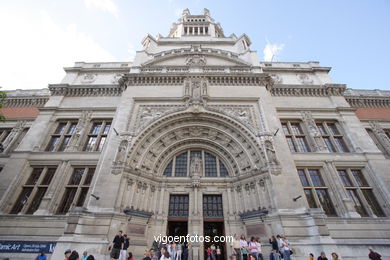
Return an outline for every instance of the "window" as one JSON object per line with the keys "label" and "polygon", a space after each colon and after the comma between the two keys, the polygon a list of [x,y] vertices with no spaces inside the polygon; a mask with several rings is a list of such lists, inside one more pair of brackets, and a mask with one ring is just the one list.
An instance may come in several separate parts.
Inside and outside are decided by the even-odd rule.
{"label": "window", "polygon": [[346,189],[349,196],[353,202],[356,212],[362,216],[362,217],[366,217],[370,216],[369,211],[369,206],[374,214],[380,217],[384,217],[385,215],[381,207],[373,193],[372,189],[369,185],[360,169],[337,169],[338,173]]}
{"label": "window", "polygon": [[7,137],[8,137],[11,132],[12,129],[10,128],[2,128],[4,129],[0,129],[0,143],[3,143]]}
{"label": "window", "polygon": [[180,217],[184,218],[188,218],[189,212],[189,196],[187,195],[170,195],[169,208],[168,218],[169,217],[173,217],[180,218]]}
{"label": "window", "polygon": [[203,216],[206,218],[223,218],[223,214],[222,197],[221,195],[203,195]]}
{"label": "window", "polygon": [[101,151],[107,138],[107,136],[111,126],[111,122],[103,120],[104,121],[97,121],[93,122],[93,124],[89,132],[86,143],[84,147],[84,151]]}
{"label": "window", "polygon": [[66,148],[71,138],[75,131],[77,125],[77,121],[62,121],[64,122],[59,122],[57,127],[55,131],[51,136],[51,138],[47,147],[46,146],[46,151],[56,152],[57,151],[64,151]]}
{"label": "window", "polygon": [[173,176],[178,177],[185,177],[189,176],[190,165],[192,157],[199,157],[202,163],[201,166],[201,171],[204,177],[224,177],[229,176],[227,168],[224,164],[218,157],[213,154],[203,150],[191,150],[182,153],[176,156],[168,163],[163,172],[163,175],[169,177]]}
{"label": "window", "polygon": [[38,209],[45,194],[52,180],[57,169],[56,167],[50,167],[33,167],[30,175],[23,186],[21,191],[12,209],[11,210],[10,214],[17,214],[21,212],[28,214],[32,214]]}
{"label": "window", "polygon": [[321,122],[316,124],[320,132],[325,144],[329,151],[330,152],[349,152],[349,150],[344,140],[344,138],[339,129],[338,125],[334,122]]}
{"label": "window", "polygon": [[65,188],[64,194],[61,202],[59,207],[57,211],[58,214],[66,214],[72,206],[81,207],[83,206],[89,189],[91,184],[95,169],[94,167],[83,167],[81,168],[74,168],[72,173]]}
{"label": "window", "polygon": [[302,169],[297,169],[300,180],[302,185],[304,189],[304,192],[310,208],[317,208],[321,207],[325,212],[326,215],[331,216],[335,216],[337,215],[330,197],[328,192],[328,188],[324,182],[321,175],[320,171],[317,169],[309,169],[306,168]]}
{"label": "window", "polygon": [[299,122],[292,122],[288,121],[286,122],[282,122],[282,128],[287,140],[287,142],[291,152],[310,152],[309,145],[308,145],[306,137],[303,131]]}

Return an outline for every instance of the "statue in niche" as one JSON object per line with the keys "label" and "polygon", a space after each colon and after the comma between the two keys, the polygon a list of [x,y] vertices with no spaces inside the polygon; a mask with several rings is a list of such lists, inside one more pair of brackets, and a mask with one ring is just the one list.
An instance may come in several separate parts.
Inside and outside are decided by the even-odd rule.
{"label": "statue in niche", "polygon": [[202,162],[201,158],[197,155],[196,155],[191,158],[190,171],[190,175],[193,176],[201,176],[202,166]]}
{"label": "statue in niche", "polygon": [[202,84],[202,95],[207,95],[207,83],[204,81]]}
{"label": "statue in niche", "polygon": [[199,100],[201,96],[200,82],[193,82],[192,87],[192,96],[194,100]]}
{"label": "statue in niche", "polygon": [[184,95],[186,96],[190,96],[190,82],[188,79],[185,83],[185,91]]}
{"label": "statue in niche", "polygon": [[274,164],[278,164],[278,160],[277,159],[276,154],[271,141],[267,140],[266,142],[265,140],[265,146],[266,152],[268,159],[269,163]]}
{"label": "statue in niche", "polygon": [[123,163],[125,159],[126,150],[128,142],[127,140],[122,140],[118,148],[115,160],[116,163]]}

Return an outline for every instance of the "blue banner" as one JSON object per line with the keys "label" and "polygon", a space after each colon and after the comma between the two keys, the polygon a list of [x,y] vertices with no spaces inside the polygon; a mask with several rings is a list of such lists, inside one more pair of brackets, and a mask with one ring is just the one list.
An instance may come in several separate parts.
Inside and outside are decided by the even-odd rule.
{"label": "blue banner", "polygon": [[56,245],[56,242],[50,242],[30,241],[0,241],[0,253],[39,253],[43,251],[49,254],[53,253],[54,249]]}

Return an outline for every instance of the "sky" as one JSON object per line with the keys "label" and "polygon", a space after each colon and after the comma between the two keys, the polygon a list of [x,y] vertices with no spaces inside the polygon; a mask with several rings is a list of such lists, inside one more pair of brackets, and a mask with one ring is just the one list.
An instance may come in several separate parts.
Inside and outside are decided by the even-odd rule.
{"label": "sky", "polygon": [[181,15],[183,9],[188,8],[192,14],[202,14],[204,8],[208,8],[213,18],[222,25],[225,35],[235,34],[239,36],[244,33],[248,35],[252,42],[251,49],[256,50],[261,61],[270,60],[284,62],[296,62],[319,61],[322,66],[332,67],[330,74],[333,82],[343,84],[355,89],[375,89],[390,90],[389,76],[390,72],[390,0],[351,0],[347,1],[333,0],[267,0],[240,1],[232,0],[195,0],[189,1],[171,0],[67,0],[1,0],[0,5],[0,84],[2,90],[19,89],[36,89],[45,88],[50,84],[59,83],[65,75],[63,67],[73,66],[76,61],[96,62],[113,61],[131,61],[137,50],[141,50],[141,41],[148,33],[154,36],[160,34],[166,37],[171,26]]}

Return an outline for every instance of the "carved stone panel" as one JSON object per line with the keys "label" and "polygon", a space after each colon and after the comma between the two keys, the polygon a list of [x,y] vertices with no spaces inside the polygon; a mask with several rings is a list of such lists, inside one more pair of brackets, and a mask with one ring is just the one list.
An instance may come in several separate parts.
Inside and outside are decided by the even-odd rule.
{"label": "carved stone panel", "polygon": [[259,123],[257,119],[255,110],[253,106],[251,105],[208,105],[207,107],[209,110],[218,112],[224,114],[233,118],[239,121],[252,130],[259,129]]}
{"label": "carved stone panel", "polygon": [[178,105],[180,104],[176,105],[139,105],[138,112],[133,127],[133,131],[137,133],[141,131],[151,122],[165,115],[185,109],[184,105]]}

